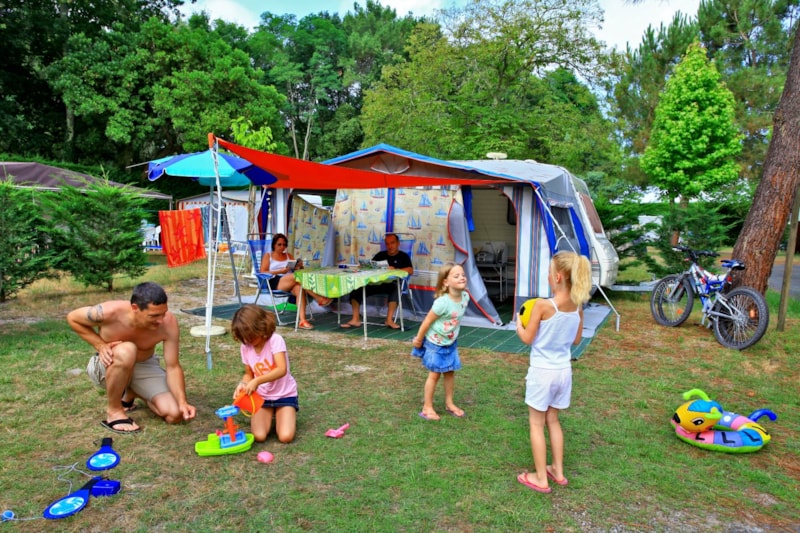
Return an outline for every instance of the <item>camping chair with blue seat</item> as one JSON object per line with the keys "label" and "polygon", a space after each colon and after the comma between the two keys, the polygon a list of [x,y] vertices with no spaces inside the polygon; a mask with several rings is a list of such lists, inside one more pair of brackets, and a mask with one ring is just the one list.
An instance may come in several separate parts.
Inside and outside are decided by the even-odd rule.
{"label": "camping chair with blue seat", "polygon": [[257,304],[263,290],[266,289],[270,297],[270,303],[279,325],[286,325],[290,323],[289,321],[284,322],[281,318],[286,309],[286,304],[293,295],[288,292],[277,290],[273,290],[268,281],[274,277],[274,275],[260,272],[261,260],[264,254],[270,253],[272,240],[270,235],[262,239],[248,239],[248,244],[252,261],[253,273],[257,281],[257,291],[254,304]]}

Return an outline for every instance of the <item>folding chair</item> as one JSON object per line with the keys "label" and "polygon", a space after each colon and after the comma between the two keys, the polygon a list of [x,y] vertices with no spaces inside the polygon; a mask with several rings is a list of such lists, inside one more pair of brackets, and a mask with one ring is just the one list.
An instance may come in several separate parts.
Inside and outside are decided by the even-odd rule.
{"label": "folding chair", "polygon": [[[270,303],[279,325],[286,325],[290,323],[289,321],[284,322],[281,318],[286,309],[286,305],[293,294],[283,291],[273,290],[268,281],[274,277],[274,275],[260,272],[261,260],[263,255],[271,252],[271,238],[266,239],[248,239],[248,244],[250,251],[253,269],[253,274],[257,281],[257,292],[254,304],[257,304],[263,290],[266,288],[270,298]],[[278,303],[284,304],[279,308]]]}
{"label": "folding chair", "polygon": [[[413,295],[413,291],[410,285],[411,275],[401,281],[401,298],[406,295],[410,302],[414,317],[417,318],[417,311]],[[399,234],[399,250],[408,254],[412,261],[413,266],[413,254],[415,243],[415,237]],[[401,308],[399,305],[394,318],[396,319]]]}

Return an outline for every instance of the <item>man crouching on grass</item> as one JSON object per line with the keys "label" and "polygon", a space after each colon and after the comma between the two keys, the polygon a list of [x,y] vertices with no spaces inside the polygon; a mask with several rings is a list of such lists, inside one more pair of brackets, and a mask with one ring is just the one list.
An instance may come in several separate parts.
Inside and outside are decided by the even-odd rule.
{"label": "man crouching on grass", "polygon": [[[81,307],[70,312],[66,317],[70,327],[96,350],[86,369],[90,378],[98,387],[105,388],[108,398],[106,419],[100,425],[117,433],[136,433],[142,429],[126,414],[135,408],[134,399],[139,397],[145,400],[149,408],[168,423],[177,423],[195,418],[196,409],[186,401],[184,373],[179,361],[179,328],[175,316],[168,310],[166,293],[157,283],[145,282],[134,287],[130,302],[118,299],[93,306]],[[160,365],[154,349],[159,343],[163,343],[164,370]]]}

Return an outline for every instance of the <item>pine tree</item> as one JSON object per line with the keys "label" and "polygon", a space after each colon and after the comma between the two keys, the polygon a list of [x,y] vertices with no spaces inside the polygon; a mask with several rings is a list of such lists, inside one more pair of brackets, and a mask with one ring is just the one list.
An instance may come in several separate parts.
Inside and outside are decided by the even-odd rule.
{"label": "pine tree", "polygon": [[46,205],[51,217],[48,229],[58,256],[59,266],[85,285],[103,287],[110,293],[113,289],[113,275],[124,274],[133,278],[141,276],[146,271],[146,257],[142,249],[141,222],[146,213],[143,208],[145,200],[125,188],[113,187],[101,181],[82,189],[71,187],[63,187],[57,196],[48,198]]}
{"label": "pine tree", "polygon": [[46,236],[39,228],[41,222],[40,209],[36,204],[36,192],[17,188],[11,180],[0,180],[0,302],[4,302],[19,291],[39,279],[49,275],[53,257],[52,249],[48,246]]}
{"label": "pine tree", "polygon": [[709,61],[700,43],[693,43],[667,83],[658,103],[650,142],[641,161],[642,170],[650,176],[652,184],[665,191],[671,203],[678,199],[685,203],[705,192],[711,192],[738,179],[739,171],[735,158],[741,150],[740,137],[734,119],[734,101],[732,93],[724,86],[713,62]]}

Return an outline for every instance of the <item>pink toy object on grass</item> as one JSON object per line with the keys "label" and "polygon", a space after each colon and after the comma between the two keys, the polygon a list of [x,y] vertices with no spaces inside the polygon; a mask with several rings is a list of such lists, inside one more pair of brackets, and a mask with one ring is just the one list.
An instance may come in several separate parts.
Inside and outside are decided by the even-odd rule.
{"label": "pink toy object on grass", "polygon": [[273,454],[267,451],[263,451],[258,453],[257,458],[258,461],[264,463],[271,463],[274,459],[274,458]]}
{"label": "pink toy object on grass", "polygon": [[326,431],[325,436],[332,438],[341,438],[344,436],[344,432],[349,428],[349,423],[346,423],[337,429],[330,429]]}

